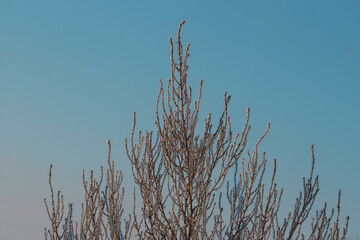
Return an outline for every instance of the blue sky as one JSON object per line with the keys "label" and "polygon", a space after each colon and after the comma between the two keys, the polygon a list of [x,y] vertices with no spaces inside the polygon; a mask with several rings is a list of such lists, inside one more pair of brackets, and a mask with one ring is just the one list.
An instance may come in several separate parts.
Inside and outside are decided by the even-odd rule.
{"label": "blue sky", "polygon": [[124,139],[129,136],[134,110],[138,115],[138,128],[154,130],[155,102],[159,87],[159,79],[169,78],[169,36],[175,36],[178,25],[183,19],[187,20],[183,33],[183,41],[191,43],[189,81],[197,89],[200,78],[204,79],[202,114],[206,116],[208,112],[219,114],[222,107],[224,90],[232,95],[230,108],[234,129],[241,130],[248,105],[252,110],[252,131],[250,140],[255,141],[266,128],[267,122],[271,122],[272,128],[260,150],[267,152],[269,159],[277,157],[278,163],[278,184],[285,188],[284,211],[292,203],[301,187],[301,178],[306,175],[310,166],[310,146],[315,143],[316,173],[320,175],[320,191],[316,205],[321,206],[324,201],[335,207],[338,189],[343,189],[342,220],[347,214],[351,216],[349,236],[355,238],[360,221],[359,152],[360,90],[360,3],[356,1],[175,1],[18,1],[2,0],[0,4],[0,230],[0,237],[8,239],[41,239],[47,221],[42,199],[48,195],[47,177],[49,164],[54,164],[54,186],[64,191],[66,201],[75,202],[75,211],[80,211],[79,203],[82,197],[81,178],[82,170],[98,169],[105,163],[107,151],[106,139],[111,138],[113,147],[113,158],[124,174],[128,197],[132,194],[132,177],[129,173],[130,167],[124,151]]}

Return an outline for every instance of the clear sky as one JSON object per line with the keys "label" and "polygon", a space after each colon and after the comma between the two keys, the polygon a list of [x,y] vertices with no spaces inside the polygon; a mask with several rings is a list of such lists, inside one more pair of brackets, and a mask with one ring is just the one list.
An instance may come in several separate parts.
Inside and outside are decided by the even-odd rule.
{"label": "clear sky", "polygon": [[[155,100],[158,92],[160,78],[169,78],[169,36],[174,36],[182,19],[188,20],[183,31],[183,41],[191,43],[189,82],[197,89],[200,78],[204,78],[203,116],[210,112],[218,115],[222,108],[224,90],[232,95],[230,110],[235,131],[243,125],[247,106],[251,106],[253,130],[250,138],[256,140],[265,129],[268,121],[273,126],[260,150],[268,152],[268,158],[278,158],[278,184],[285,188],[284,207],[286,213],[301,187],[301,178],[308,173],[310,165],[310,146],[315,143],[316,159],[316,173],[320,175],[320,192],[315,206],[321,206],[325,200],[335,208],[338,189],[343,189],[342,220],[351,215],[350,236],[354,239],[360,232],[360,189],[359,129],[360,117],[360,1],[354,1],[109,1],[41,1],[1,0],[0,5],[0,239],[43,239],[43,226],[48,224],[42,199],[49,196],[47,181],[49,164],[54,164],[54,186],[64,191],[65,202],[75,202],[75,212],[79,213],[82,195],[81,178],[82,170],[98,169],[105,164],[107,150],[106,139],[111,138],[113,147],[113,157],[118,167],[124,171],[126,194],[130,198],[132,193],[132,178],[124,150],[124,139],[129,136],[134,111],[138,112],[138,127],[142,129],[154,129]],[[130,200],[126,200],[126,206],[131,207]]]}

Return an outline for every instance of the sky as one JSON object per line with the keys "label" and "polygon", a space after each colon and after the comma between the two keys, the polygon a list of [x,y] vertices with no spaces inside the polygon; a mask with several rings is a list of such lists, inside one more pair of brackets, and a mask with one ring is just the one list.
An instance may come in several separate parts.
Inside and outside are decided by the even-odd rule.
{"label": "sky", "polygon": [[204,79],[201,116],[205,117],[210,111],[217,117],[222,110],[224,91],[228,92],[232,97],[229,109],[234,130],[240,131],[244,123],[247,107],[251,107],[251,129],[249,147],[265,131],[267,122],[271,122],[271,130],[261,146],[270,160],[276,157],[278,165],[277,183],[285,190],[283,202],[284,213],[290,209],[302,185],[302,178],[308,174],[311,162],[311,144],[315,145],[316,166],[315,173],[320,175],[320,191],[314,207],[321,207],[325,201],[332,207],[336,206],[338,189],[342,189],[342,224],[346,216],[351,215],[349,237],[354,240],[360,233],[357,229],[360,225],[360,161],[359,157],[360,87],[360,1],[354,1],[156,1],[44,1],[1,0],[0,8],[0,238],[5,239],[42,239],[44,226],[49,226],[43,201],[44,197],[49,198],[48,169],[52,163],[54,188],[62,190],[66,202],[74,202],[75,214],[79,214],[82,197],[82,169],[99,171],[100,166],[106,164],[107,148],[106,140],[111,139],[115,165],[124,172],[124,185],[126,192],[125,207],[130,208],[133,185],[129,161],[125,156],[124,139],[130,136],[133,112],[137,112],[138,129],[154,130],[155,103],[159,88],[159,79],[169,79],[169,36],[176,36],[178,25],[183,20],[187,21],[183,29],[183,41],[191,43],[189,65],[189,84],[198,89],[200,79]]}

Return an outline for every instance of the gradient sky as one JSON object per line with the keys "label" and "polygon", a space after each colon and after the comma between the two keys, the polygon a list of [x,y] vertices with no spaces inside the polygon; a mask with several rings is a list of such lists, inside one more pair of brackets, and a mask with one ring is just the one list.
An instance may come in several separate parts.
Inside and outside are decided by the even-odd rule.
{"label": "gradient sky", "polygon": [[134,110],[138,115],[138,129],[154,129],[155,101],[159,87],[159,79],[169,78],[169,36],[175,36],[178,25],[183,19],[188,20],[183,30],[183,41],[191,43],[189,81],[197,90],[200,78],[204,79],[202,117],[209,113],[219,114],[222,108],[224,90],[232,95],[230,110],[233,128],[239,131],[243,125],[247,106],[252,108],[252,130],[250,143],[259,137],[266,128],[267,122],[271,122],[272,127],[261,148],[271,159],[276,157],[278,161],[277,183],[286,189],[283,204],[285,213],[290,207],[302,185],[301,178],[307,174],[311,163],[310,146],[315,143],[316,173],[320,175],[320,192],[315,206],[321,206],[326,201],[335,208],[338,189],[342,189],[342,221],[346,215],[351,215],[350,236],[354,239],[359,232],[356,228],[360,226],[360,161],[359,157],[360,89],[360,1],[352,1],[104,1],[41,1],[1,0],[0,8],[0,239],[43,239],[43,226],[49,226],[42,199],[50,195],[47,183],[49,165],[54,164],[54,187],[63,191],[66,202],[75,202],[75,212],[79,213],[82,195],[81,178],[82,170],[98,169],[105,164],[107,149],[106,140],[110,137],[113,147],[113,157],[117,166],[124,171],[124,186],[128,189],[125,205],[131,208],[132,182],[129,163],[124,153],[124,139],[129,136]]}

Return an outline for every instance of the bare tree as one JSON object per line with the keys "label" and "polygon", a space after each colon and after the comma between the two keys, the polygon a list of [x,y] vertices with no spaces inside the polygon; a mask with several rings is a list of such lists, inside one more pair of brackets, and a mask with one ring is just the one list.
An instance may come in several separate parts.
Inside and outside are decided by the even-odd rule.
{"label": "bare tree", "polygon": [[[135,144],[136,114],[134,120],[130,141],[125,141],[126,151],[131,163],[135,182],[139,187],[142,202],[141,213],[137,218],[135,211],[134,226],[140,239],[255,239],[296,239],[300,238],[303,224],[308,217],[318,192],[318,177],[313,177],[315,158],[312,146],[312,165],[310,177],[304,181],[304,188],[296,200],[294,208],[285,219],[283,225],[279,224],[278,213],[283,190],[278,190],[275,182],[276,168],[276,159],[274,159],[273,173],[266,193],[263,179],[266,163],[265,154],[259,159],[258,147],[269,131],[270,125],[256,144],[253,152],[247,151],[247,156],[242,158],[247,142],[247,137],[250,130],[249,120],[250,116],[250,109],[248,109],[244,128],[241,133],[233,134],[228,109],[230,97],[225,93],[223,110],[217,125],[213,128],[211,114],[205,120],[205,126],[201,135],[197,135],[197,128],[203,80],[200,80],[199,97],[193,102],[193,92],[187,81],[189,50],[189,43],[184,50],[181,40],[181,29],[185,21],[180,24],[177,37],[177,62],[175,58],[173,41],[170,37],[171,61],[171,76],[165,89],[161,79],[156,111],[156,132],[148,131],[143,135],[141,131]],[[234,187],[230,190],[228,185],[227,198],[230,204],[230,219],[227,225],[222,216],[223,208],[219,199],[219,212],[213,216],[216,203],[215,198],[216,194],[223,184],[229,169],[239,162],[241,158],[241,173],[234,178]],[[313,221],[313,232],[309,239],[314,237],[316,231],[321,232],[324,227],[329,226],[331,216],[327,219],[325,206]],[[338,216],[333,228],[327,236],[334,236],[333,240],[339,238]],[[210,228],[209,219],[214,217],[214,226]],[[343,238],[347,231],[347,222],[343,234]],[[321,218],[326,218],[326,224],[321,222]]]}
{"label": "bare tree", "polygon": [[49,182],[51,197],[51,202],[49,207],[45,197],[44,201],[49,219],[51,224],[51,228],[49,229],[45,228],[45,239],[55,240],[68,239],[73,239],[74,235],[74,232],[72,220],[72,204],[69,204],[69,208],[68,213],[65,219],[65,223],[62,225],[63,220],[64,216],[64,205],[63,196],[59,190],[55,198],[52,183],[52,165],[50,165],[49,174]]}
{"label": "bare tree", "polygon": [[[303,179],[303,188],[295,202],[294,207],[284,219],[280,221],[279,212],[283,189],[279,189],[275,180],[277,168],[277,163],[275,158],[269,182],[265,184],[264,176],[267,164],[266,153],[259,154],[259,146],[270,130],[270,124],[255,145],[253,151],[247,150],[248,135],[250,130],[250,111],[248,107],[243,130],[238,133],[233,133],[228,109],[230,97],[225,91],[224,98],[224,105],[217,124],[213,126],[211,113],[204,121],[204,129],[199,132],[198,125],[203,82],[200,81],[198,97],[194,100],[192,87],[188,84],[188,72],[189,43],[184,49],[181,40],[181,30],[185,20],[179,26],[175,47],[170,37],[170,58],[171,76],[166,85],[160,79],[160,89],[156,103],[156,131],[140,132],[135,137],[136,117],[135,112],[130,138],[125,140],[126,154],[131,163],[132,172],[135,183],[138,187],[139,195],[134,191],[134,203],[132,217],[122,219],[124,191],[121,187],[122,181],[122,171],[115,171],[114,162],[110,160],[111,149],[110,140],[108,153],[105,190],[101,191],[103,179],[103,168],[99,180],[95,179],[91,170],[89,182],[85,180],[85,171],[82,176],[85,193],[85,201],[82,206],[81,223],[75,223],[75,230],[72,221],[72,205],[69,205],[69,211],[60,230],[64,212],[63,196],[59,192],[55,201],[51,180],[51,166],[49,173],[49,181],[51,193],[51,202],[50,207],[45,203],[51,224],[51,230],[45,229],[45,238],[56,239],[130,239],[133,231],[136,239],[233,239],[344,239],[347,233],[349,220],[347,216],[344,229],[340,228],[340,190],[336,215],[334,208],[328,214],[326,202],[320,211],[316,211],[314,217],[309,219],[312,208],[319,190],[319,177],[314,175],[315,158],[313,145],[311,149],[312,163],[309,177]],[[221,189],[227,180],[226,195],[229,217],[225,219],[225,207],[223,203]],[[232,187],[227,177],[231,168],[235,169]],[[310,231],[309,236],[305,236],[304,229]],[[79,224],[80,232],[76,231]]]}
{"label": "bare tree", "polygon": [[[196,134],[202,89],[202,80],[200,83],[199,98],[192,103],[193,96],[191,87],[187,85],[187,77],[189,50],[190,45],[188,44],[184,53],[181,41],[181,28],[185,22],[180,23],[177,39],[178,48],[177,63],[174,58],[174,48],[172,38],[170,38],[171,52],[171,75],[165,91],[162,81],[157,101],[156,122],[156,140],[153,141],[153,132],[146,132],[145,136],[139,133],[138,143],[134,143],[134,132],[136,120],[136,115],[134,115],[134,125],[131,133],[130,146],[125,142],[128,157],[131,162],[135,183],[139,185],[142,201],[142,222],[134,221],[139,238],[164,239],[196,239],[215,238],[216,226],[208,235],[207,231],[209,219],[212,217],[215,206],[215,192],[220,189],[230,168],[236,163],[244,150],[250,128],[248,124],[249,118],[249,110],[243,133],[234,135],[231,129],[230,118],[228,114],[228,105],[230,98],[225,92],[223,111],[218,124],[214,131],[211,119],[211,113],[205,121],[205,127],[201,136]],[[145,232],[140,230],[141,222],[145,223]],[[214,171],[218,166],[220,171]]]}
{"label": "bare tree", "polygon": [[[50,166],[49,175],[49,181],[51,196],[51,200],[50,207],[45,198],[44,200],[51,225],[51,229],[45,229],[45,239],[56,240],[77,240],[81,239],[102,240],[125,240],[131,238],[131,216],[127,219],[122,218],[123,208],[124,189],[121,188],[123,176],[121,171],[115,171],[114,161],[111,160],[111,145],[108,139],[108,154],[106,176],[107,182],[104,191],[101,191],[103,180],[103,170],[102,166],[100,180],[95,179],[93,171],[91,170],[89,181],[85,178],[85,171],[83,171],[84,202],[82,203],[82,207],[80,223],[75,222],[75,229],[72,219],[72,204],[69,204],[68,214],[63,223],[64,209],[63,197],[59,191],[55,200],[53,188],[51,180],[52,176],[52,166]],[[78,225],[80,229],[78,233]]]}

